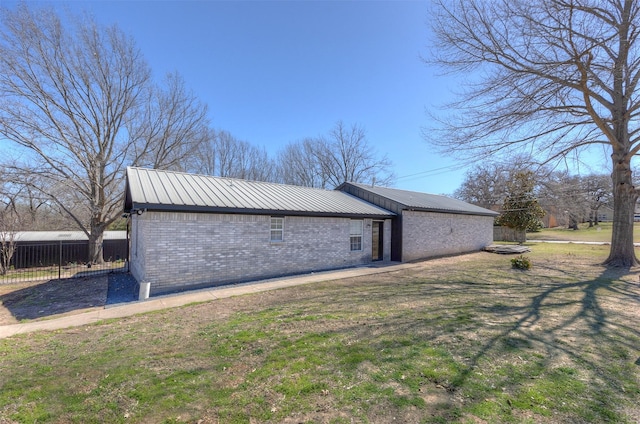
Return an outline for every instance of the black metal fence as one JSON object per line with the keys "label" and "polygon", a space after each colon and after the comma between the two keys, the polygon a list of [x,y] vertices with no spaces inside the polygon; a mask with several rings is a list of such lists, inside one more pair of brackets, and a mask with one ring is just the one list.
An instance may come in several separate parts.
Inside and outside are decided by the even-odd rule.
{"label": "black metal fence", "polygon": [[34,242],[22,243],[17,243],[8,269],[4,274],[0,273],[0,284],[57,279],[85,276],[113,272],[127,271],[127,240],[104,240],[103,245],[103,264],[90,264],[89,259],[88,241],[66,242],[54,242],[38,243]]}

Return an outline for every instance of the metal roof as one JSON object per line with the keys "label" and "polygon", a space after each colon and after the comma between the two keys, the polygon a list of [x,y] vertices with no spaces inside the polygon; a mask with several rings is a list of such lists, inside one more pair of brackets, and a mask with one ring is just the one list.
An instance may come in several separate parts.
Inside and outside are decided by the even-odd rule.
{"label": "metal roof", "polygon": [[451,198],[444,196],[385,187],[373,186],[357,183],[344,183],[336,189],[347,191],[349,185],[356,187],[360,189],[385,198],[400,205],[402,209],[409,209],[438,212],[478,215],[497,216],[499,213],[456,199]]}
{"label": "metal roof", "polygon": [[[30,242],[75,241],[87,241],[88,239],[87,235],[82,231],[17,231],[14,236],[14,240],[20,242]],[[125,231],[105,231],[103,234],[103,240],[126,240],[127,236]]]}
{"label": "metal roof", "polygon": [[272,183],[251,181],[142,168],[128,167],[125,200],[125,210],[129,211],[142,209],[205,212],[275,214],[284,213],[296,215],[319,216],[385,217],[392,217],[394,213],[371,204],[344,192]]}

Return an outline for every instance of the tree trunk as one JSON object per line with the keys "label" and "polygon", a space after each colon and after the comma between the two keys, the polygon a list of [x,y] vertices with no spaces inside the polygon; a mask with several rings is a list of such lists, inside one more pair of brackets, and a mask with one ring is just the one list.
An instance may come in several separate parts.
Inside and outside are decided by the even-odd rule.
{"label": "tree trunk", "polygon": [[568,227],[570,229],[574,230],[574,231],[579,229],[578,224],[578,222],[576,218],[572,217],[570,219],[570,223]]}
{"label": "tree trunk", "polygon": [[15,252],[16,246],[15,236],[15,232],[2,232],[0,235],[0,275],[5,275],[9,269],[11,264],[11,260]]}
{"label": "tree trunk", "polygon": [[613,184],[613,227],[611,247],[609,256],[605,262],[606,265],[626,268],[638,265],[639,263],[636,257],[633,240],[634,212],[638,194],[632,183],[632,174],[630,164],[631,155],[627,153],[614,153],[612,154],[613,166],[612,178]]}
{"label": "tree trunk", "polygon": [[103,227],[92,227],[89,236],[89,256],[88,261],[92,264],[100,264],[104,262],[103,257]]}

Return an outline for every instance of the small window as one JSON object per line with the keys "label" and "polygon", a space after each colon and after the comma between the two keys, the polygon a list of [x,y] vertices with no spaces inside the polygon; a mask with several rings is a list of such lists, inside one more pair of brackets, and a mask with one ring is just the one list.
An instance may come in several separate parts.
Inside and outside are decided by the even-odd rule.
{"label": "small window", "polygon": [[362,220],[351,220],[350,227],[350,251],[361,251],[362,249],[363,222]]}
{"label": "small window", "polygon": [[284,218],[278,217],[271,217],[270,226],[270,242],[282,242],[283,240]]}

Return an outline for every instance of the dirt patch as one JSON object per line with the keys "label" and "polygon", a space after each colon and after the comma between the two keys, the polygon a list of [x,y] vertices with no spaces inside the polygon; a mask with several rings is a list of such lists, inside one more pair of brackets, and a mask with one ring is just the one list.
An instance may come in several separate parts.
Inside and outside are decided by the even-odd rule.
{"label": "dirt patch", "polygon": [[46,282],[18,283],[14,284],[0,285],[0,325],[14,324],[26,320],[37,320],[84,312],[92,309],[103,308],[107,301],[108,279],[107,275],[57,280],[51,280]]}

